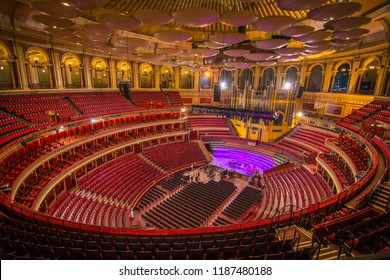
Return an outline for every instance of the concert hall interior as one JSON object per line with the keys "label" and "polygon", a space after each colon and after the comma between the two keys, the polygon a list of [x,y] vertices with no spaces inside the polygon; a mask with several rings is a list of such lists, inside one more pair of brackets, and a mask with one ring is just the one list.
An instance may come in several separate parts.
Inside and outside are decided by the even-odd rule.
{"label": "concert hall interior", "polygon": [[0,259],[121,260],[292,260],[390,259],[390,12],[390,2],[381,0],[85,0],[8,0],[1,3],[0,22]]}

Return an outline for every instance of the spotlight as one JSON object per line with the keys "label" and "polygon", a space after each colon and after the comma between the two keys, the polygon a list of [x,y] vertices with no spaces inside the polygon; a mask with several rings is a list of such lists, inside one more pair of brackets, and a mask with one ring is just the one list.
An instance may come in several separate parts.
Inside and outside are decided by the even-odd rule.
{"label": "spotlight", "polygon": [[287,82],[285,83],[283,88],[286,89],[290,89],[291,88],[291,84]]}
{"label": "spotlight", "polygon": [[297,114],[298,117],[300,117],[304,116],[303,112],[299,111]]}

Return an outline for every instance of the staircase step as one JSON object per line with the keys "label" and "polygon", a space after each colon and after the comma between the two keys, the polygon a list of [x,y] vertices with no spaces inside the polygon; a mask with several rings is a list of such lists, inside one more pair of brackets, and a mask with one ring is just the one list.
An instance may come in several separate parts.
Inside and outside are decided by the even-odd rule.
{"label": "staircase step", "polygon": [[388,202],[384,202],[380,200],[375,200],[374,199],[373,204],[377,204],[381,206],[382,207],[386,207],[387,203]]}
{"label": "staircase step", "polygon": [[375,200],[382,201],[385,203],[388,203],[386,202],[390,199],[382,194],[376,193],[378,194],[374,194],[373,197],[374,202]]}

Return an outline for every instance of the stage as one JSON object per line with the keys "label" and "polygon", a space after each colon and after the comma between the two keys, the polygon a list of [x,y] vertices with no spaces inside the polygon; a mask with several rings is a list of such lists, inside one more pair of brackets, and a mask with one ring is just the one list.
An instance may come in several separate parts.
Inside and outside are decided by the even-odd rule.
{"label": "stage", "polygon": [[246,150],[227,147],[215,147],[212,151],[213,159],[211,163],[213,165],[219,167],[223,169],[234,171],[240,174],[250,177],[257,174],[263,174],[264,171],[272,168],[276,166],[274,159],[266,155],[261,154]]}

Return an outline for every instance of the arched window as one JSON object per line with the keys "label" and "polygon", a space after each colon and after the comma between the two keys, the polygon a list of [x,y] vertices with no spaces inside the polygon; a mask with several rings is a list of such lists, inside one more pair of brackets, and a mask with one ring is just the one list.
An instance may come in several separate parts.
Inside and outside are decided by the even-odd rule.
{"label": "arched window", "polygon": [[126,61],[125,61],[122,60],[117,63],[117,76],[116,74],[117,80],[117,84],[118,86],[121,81],[124,82],[132,82],[132,76],[130,64]]}
{"label": "arched window", "polygon": [[92,66],[92,75],[93,87],[96,88],[105,88],[109,87],[109,69],[107,64],[106,61],[100,58],[96,58],[94,59],[93,59],[91,64]]}
{"label": "arched window", "polygon": [[83,67],[81,67],[80,61],[78,57],[76,55],[72,54],[65,54],[62,59],[61,69],[62,71],[62,75],[64,86],[64,87],[69,88],[80,88],[84,87],[83,82]]}
{"label": "arched window", "polygon": [[28,64],[26,65],[27,69],[28,79],[30,88],[52,88],[53,86],[52,82],[51,67],[48,62],[49,62],[47,55],[42,49],[36,48],[31,48],[27,50],[26,57]]}
{"label": "arched window", "polygon": [[268,68],[264,70],[263,73],[261,80],[261,84],[260,82],[259,87],[260,90],[264,90],[268,88],[270,86],[276,86],[274,85],[275,77],[275,72],[273,68]]}
{"label": "arched window", "polygon": [[162,66],[161,69],[161,85],[160,83],[161,88],[174,88],[174,73],[172,68],[168,66]]}
{"label": "arched window", "polygon": [[210,89],[212,86],[212,72],[208,70],[207,71],[201,72],[200,75],[200,79],[199,84],[201,89]]}
{"label": "arched window", "polygon": [[350,66],[348,63],[344,63],[338,67],[334,82],[333,90],[331,91],[335,92],[339,92],[343,93],[347,92],[349,82],[350,72]]}
{"label": "arched window", "polygon": [[232,80],[232,75],[231,71],[226,70],[222,70],[219,79],[219,83],[222,89],[229,89],[231,88]]}
{"label": "arched window", "polygon": [[186,68],[181,68],[180,75],[180,80],[179,87],[183,89],[192,89],[194,86],[194,81],[193,72],[190,70]]}
{"label": "arched window", "polygon": [[290,88],[292,89],[296,88],[298,79],[298,71],[296,67],[291,67],[287,70],[284,82],[282,86],[284,88]]}
{"label": "arched window", "polygon": [[140,84],[139,82],[140,88],[153,88],[154,86],[154,75],[153,66],[150,64],[146,63],[142,63],[139,68],[140,70],[140,74],[139,79],[140,77]]}
{"label": "arched window", "polygon": [[378,76],[378,70],[379,64],[377,60],[374,60],[366,66],[365,70],[361,78],[359,93],[366,94],[373,94],[374,92]]}
{"label": "arched window", "polygon": [[11,89],[15,89],[16,87],[15,75],[13,61],[10,61],[10,55],[6,47],[4,46],[0,43],[0,90]]}
{"label": "arched window", "polygon": [[322,83],[323,79],[322,73],[323,69],[320,65],[317,65],[313,67],[311,71],[308,84],[307,91],[312,92],[320,92],[321,90]]}
{"label": "arched window", "polygon": [[253,74],[251,69],[244,69],[241,73],[240,78],[239,76],[239,81],[238,86],[240,90],[246,89],[244,88],[246,87],[252,87],[253,83]]}

